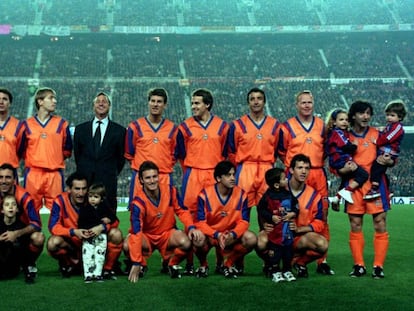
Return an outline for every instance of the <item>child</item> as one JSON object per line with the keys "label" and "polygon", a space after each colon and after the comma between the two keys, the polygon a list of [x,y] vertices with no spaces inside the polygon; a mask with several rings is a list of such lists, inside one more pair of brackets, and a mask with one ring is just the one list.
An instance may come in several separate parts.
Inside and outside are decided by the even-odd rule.
{"label": "child", "polygon": [[25,228],[27,226],[19,219],[18,215],[19,209],[15,197],[12,195],[7,195],[3,198],[2,207],[2,217],[0,217],[0,279],[8,279],[16,277],[19,273],[21,266],[25,274],[25,281],[30,284],[35,282],[28,269],[29,265],[28,261],[30,257],[29,251],[30,235],[24,235],[19,237],[13,241],[6,240],[6,232],[18,230]]}
{"label": "child", "polygon": [[[273,230],[267,234],[268,240],[267,246],[268,254],[265,260],[265,266],[272,267],[273,276],[272,281],[277,283],[283,281],[295,281],[296,279],[291,271],[291,264],[293,257],[293,234],[289,228],[289,223],[296,215],[298,211],[296,198],[290,192],[287,188],[288,181],[285,174],[284,170],[280,168],[271,168],[265,174],[265,178],[266,182],[269,187],[261,198],[257,207],[258,214],[261,220],[268,223],[272,223],[274,226]],[[281,259],[283,263],[283,272],[279,265]]]}
{"label": "child", "polygon": [[[389,155],[395,162],[399,155],[401,142],[404,136],[404,130],[402,122],[408,112],[403,102],[399,100],[389,102],[385,109],[387,125],[381,133],[376,141],[377,149],[377,156],[382,155]],[[372,166],[370,178],[371,184],[371,188],[364,197],[365,200],[370,200],[382,196],[378,190],[379,184],[381,177],[385,175],[387,167],[375,161]]]}
{"label": "child", "polygon": [[[327,153],[329,160],[329,165],[332,171],[342,177],[342,179],[352,179],[348,186],[338,191],[338,195],[351,204],[353,203],[352,192],[368,180],[368,173],[354,162],[351,155],[356,151],[357,146],[350,142],[348,129],[349,125],[347,112],[341,109],[335,109],[328,115],[327,128],[328,132],[327,137]],[[335,210],[339,210],[338,197],[334,197],[333,204]]]}
{"label": "child", "polygon": [[116,220],[116,216],[104,200],[105,196],[105,188],[103,184],[92,184],[88,190],[88,204],[80,208],[78,222],[78,229],[89,229],[90,238],[83,240],[82,247],[82,256],[84,272],[84,279],[85,283],[90,283],[94,280],[101,282],[103,281],[102,271],[105,260],[106,249],[107,245],[107,238],[106,234],[107,230],[107,225],[114,222]]}

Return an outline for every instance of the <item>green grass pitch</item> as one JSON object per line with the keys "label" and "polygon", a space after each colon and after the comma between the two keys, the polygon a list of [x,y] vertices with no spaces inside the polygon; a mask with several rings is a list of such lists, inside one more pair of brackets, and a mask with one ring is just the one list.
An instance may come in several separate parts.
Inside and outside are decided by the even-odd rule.
{"label": "green grass pitch", "polygon": [[[331,234],[331,240],[328,261],[337,274],[333,276],[316,275],[314,263],[309,265],[310,278],[288,283],[273,283],[262,275],[261,262],[254,252],[245,258],[245,276],[230,280],[213,273],[206,279],[189,278],[173,279],[159,273],[160,265],[160,256],[156,251],[149,261],[149,273],[136,284],[129,283],[124,275],[115,280],[101,283],[84,284],[82,276],[75,276],[68,279],[62,279],[57,268],[57,263],[44,251],[38,262],[39,274],[35,284],[26,286],[22,275],[14,280],[0,282],[0,310],[147,310],[330,310],[414,310],[414,300],[412,292],[414,273],[414,253],[413,228],[414,208],[410,205],[395,205],[388,215],[387,224],[390,235],[390,246],[384,269],[385,279],[375,280],[370,277],[373,256],[372,239],[372,219],[369,215],[364,217],[364,228],[366,245],[365,253],[368,275],[361,278],[350,278],[348,274],[352,267],[352,260],[348,245],[349,226],[347,216],[343,213],[330,212],[329,218]],[[129,214],[124,212],[119,215],[123,232],[127,233],[129,222]],[[255,212],[253,210],[251,230],[257,231]],[[214,271],[214,253],[210,252],[210,266]],[[47,223],[47,215],[43,215],[44,227]]]}

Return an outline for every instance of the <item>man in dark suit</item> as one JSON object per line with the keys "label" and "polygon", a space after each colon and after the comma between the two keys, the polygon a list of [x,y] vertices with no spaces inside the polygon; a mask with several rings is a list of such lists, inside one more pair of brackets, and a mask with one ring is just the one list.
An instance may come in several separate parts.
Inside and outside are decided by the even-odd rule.
{"label": "man in dark suit", "polygon": [[111,104],[109,96],[103,92],[98,93],[93,102],[93,108],[95,115],[94,119],[76,126],[74,136],[74,154],[77,167],[77,171],[85,175],[88,179],[88,184],[100,182],[105,185],[107,196],[107,200],[115,212],[117,208],[117,177],[121,171],[125,163],[124,152],[124,145],[126,130],[124,127],[110,120],[108,116]]}

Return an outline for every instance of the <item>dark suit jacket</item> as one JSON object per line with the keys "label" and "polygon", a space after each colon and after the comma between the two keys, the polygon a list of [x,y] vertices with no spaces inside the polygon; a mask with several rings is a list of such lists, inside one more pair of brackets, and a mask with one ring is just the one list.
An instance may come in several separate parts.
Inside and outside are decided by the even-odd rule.
{"label": "dark suit jacket", "polygon": [[116,210],[117,182],[117,177],[121,171],[125,163],[124,152],[124,148],[126,129],[118,124],[109,120],[108,126],[103,139],[99,153],[95,156],[92,132],[92,120],[76,126],[74,136],[74,154],[77,167],[77,171],[82,173],[88,178],[89,184],[100,182],[104,184],[106,189],[106,197],[111,204]]}

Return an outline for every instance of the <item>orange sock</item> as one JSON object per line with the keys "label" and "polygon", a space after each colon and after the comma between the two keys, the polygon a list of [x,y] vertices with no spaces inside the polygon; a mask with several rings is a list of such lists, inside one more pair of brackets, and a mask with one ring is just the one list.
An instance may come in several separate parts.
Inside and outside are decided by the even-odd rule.
{"label": "orange sock", "polygon": [[356,265],[360,265],[365,267],[365,265],[363,256],[364,246],[365,245],[364,236],[362,232],[350,232],[349,239],[349,243],[355,266]]}
{"label": "orange sock", "polygon": [[186,255],[186,258],[187,264],[194,264],[194,253],[193,249],[190,249]]}
{"label": "orange sock", "polygon": [[120,255],[122,250],[122,243],[118,244],[115,244],[111,242],[108,242],[107,245],[107,251],[105,263],[104,268],[106,270],[112,270],[115,262],[116,262]]}
{"label": "orange sock", "polygon": [[319,258],[325,254],[321,254],[313,250],[307,250],[305,254],[299,257],[298,258],[296,261],[297,264],[302,265],[304,266],[318,258]]}
{"label": "orange sock", "polygon": [[42,252],[43,248],[39,247],[36,246],[31,243],[29,245],[30,255],[32,258],[34,262],[35,262]]}
{"label": "orange sock", "polygon": [[196,248],[194,252],[198,259],[200,263],[200,266],[208,266],[207,256],[209,251],[211,247],[207,244],[205,244],[205,245],[199,248]]}
{"label": "orange sock", "polygon": [[188,252],[180,249],[178,247],[174,249],[174,255],[170,258],[169,263],[170,266],[174,265],[178,265],[180,262],[186,258]]}
{"label": "orange sock", "polygon": [[[325,225],[325,229],[323,230],[322,235],[326,238],[329,243],[330,241],[330,234],[329,225],[327,222]],[[318,265],[322,263],[326,262],[327,256],[327,251],[326,253],[322,255],[323,256],[317,259],[317,263]]]}
{"label": "orange sock", "polygon": [[238,244],[235,244],[228,257],[225,263],[225,266],[229,267],[234,265],[234,264],[237,260],[241,258],[248,253],[248,250],[240,243],[236,243]]}
{"label": "orange sock", "polygon": [[388,232],[383,232],[385,233],[375,233],[374,236],[374,242],[373,240],[374,248],[374,266],[384,267],[383,266],[387,254],[389,243],[389,237]]}
{"label": "orange sock", "polygon": [[67,253],[69,252],[65,249],[63,248],[61,248],[55,252],[49,252],[52,257],[56,259],[60,260],[67,257]]}

